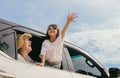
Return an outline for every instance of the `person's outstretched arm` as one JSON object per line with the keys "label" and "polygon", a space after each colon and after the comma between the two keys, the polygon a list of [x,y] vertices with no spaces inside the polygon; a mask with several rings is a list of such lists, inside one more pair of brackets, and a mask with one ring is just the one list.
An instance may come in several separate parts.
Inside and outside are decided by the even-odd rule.
{"label": "person's outstretched arm", "polygon": [[75,22],[76,17],[77,19],[77,14],[73,12],[72,14],[68,14],[67,20],[66,23],[61,32],[62,38],[65,36],[65,33],[67,29],[68,28],[70,23],[73,22]]}

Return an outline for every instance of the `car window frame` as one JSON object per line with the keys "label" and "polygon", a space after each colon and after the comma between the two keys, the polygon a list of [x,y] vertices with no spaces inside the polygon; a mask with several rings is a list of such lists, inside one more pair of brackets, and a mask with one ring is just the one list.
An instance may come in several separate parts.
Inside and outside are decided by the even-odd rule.
{"label": "car window frame", "polygon": [[[93,60],[90,59],[87,55],[78,50],[82,56],[83,56],[88,59],[87,60],[89,60],[90,62],[94,63],[97,69],[100,72],[101,75],[99,76],[98,77],[102,77],[102,74],[98,67],[96,66],[96,64],[93,62]],[[71,47],[73,49],[77,50],[74,48],[71,47],[71,46],[65,46],[68,49],[68,47]],[[97,77],[97,75],[93,75]],[[70,69],[68,71],[70,71]],[[75,70],[73,72],[75,72]],[[88,73],[87,75],[89,75]],[[70,68],[70,67],[67,67]],[[68,50],[69,51],[69,50]],[[68,63],[68,62],[67,62]],[[68,66],[69,66],[69,65]],[[79,73],[80,74],[80,73]]]}
{"label": "car window frame", "polygon": [[[8,39],[12,39],[13,41],[12,40],[13,43],[12,44],[15,45],[11,47],[11,44],[8,43],[5,44],[8,45],[8,48],[12,48],[12,53],[11,51],[7,53],[7,51],[2,51],[4,52],[11,57],[15,59],[17,59],[17,53],[16,40],[16,32],[15,31],[10,29],[6,29],[6,30],[0,32],[1,36],[0,34],[0,41],[3,42],[5,41],[1,39],[7,38]],[[8,36],[12,36],[12,38],[10,37]],[[10,42],[12,41],[7,41]]]}

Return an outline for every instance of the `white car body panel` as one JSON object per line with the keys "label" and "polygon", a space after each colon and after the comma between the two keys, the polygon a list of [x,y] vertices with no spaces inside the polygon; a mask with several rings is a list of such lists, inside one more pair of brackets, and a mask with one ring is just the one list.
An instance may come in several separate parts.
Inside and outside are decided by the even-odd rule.
{"label": "white car body panel", "polygon": [[91,75],[91,77],[87,75],[77,73],[73,73],[72,71],[71,75],[72,73],[73,78],[98,78],[96,77],[92,77]]}
{"label": "white car body panel", "polygon": [[3,71],[7,73],[14,78],[14,77],[17,78],[49,78],[47,77],[52,78],[96,78],[94,77],[81,74],[73,73],[72,71],[72,73],[68,71],[58,69],[46,67],[42,67],[34,65],[27,63],[23,63],[16,60],[10,57],[6,54],[4,52],[0,51],[0,71]]}

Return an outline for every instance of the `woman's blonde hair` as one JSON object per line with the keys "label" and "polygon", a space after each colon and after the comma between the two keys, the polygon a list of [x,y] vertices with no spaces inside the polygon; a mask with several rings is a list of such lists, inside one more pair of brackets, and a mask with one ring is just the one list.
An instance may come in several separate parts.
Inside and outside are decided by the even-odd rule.
{"label": "woman's blonde hair", "polygon": [[33,36],[31,34],[25,33],[23,34],[18,34],[17,37],[17,48],[18,50],[23,47],[24,43],[23,37],[25,36],[26,37],[31,38]]}

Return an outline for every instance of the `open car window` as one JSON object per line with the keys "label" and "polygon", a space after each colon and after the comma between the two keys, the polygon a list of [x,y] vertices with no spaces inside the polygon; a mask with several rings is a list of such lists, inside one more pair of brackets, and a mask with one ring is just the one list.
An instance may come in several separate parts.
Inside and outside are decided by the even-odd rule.
{"label": "open car window", "polygon": [[[30,38],[31,43],[32,41],[31,48],[32,46],[32,50],[29,54],[29,55],[32,59],[32,60],[36,62],[40,62],[39,54],[40,54],[42,43],[44,40],[44,36],[42,35],[36,35],[35,31],[33,34],[33,31],[27,30],[26,32],[15,30],[17,35],[18,34],[28,33],[32,35],[32,38]],[[31,32],[32,32],[32,33],[31,34]]]}

